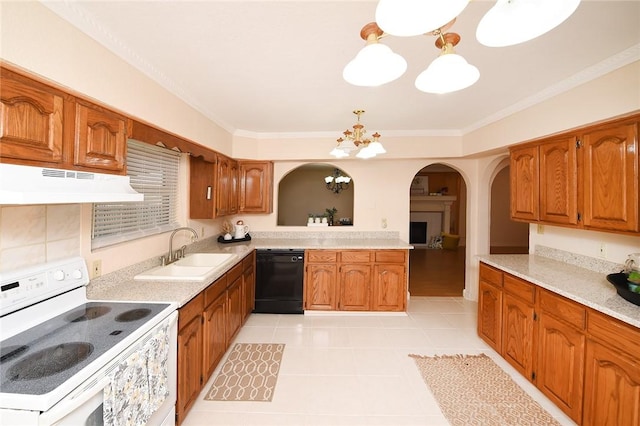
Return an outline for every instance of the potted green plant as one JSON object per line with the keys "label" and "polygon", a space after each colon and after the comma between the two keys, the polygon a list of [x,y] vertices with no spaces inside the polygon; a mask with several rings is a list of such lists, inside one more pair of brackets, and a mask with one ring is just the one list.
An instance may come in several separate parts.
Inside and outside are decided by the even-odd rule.
{"label": "potted green plant", "polygon": [[329,226],[333,226],[334,221],[334,217],[337,212],[337,209],[334,207],[330,208],[325,209],[326,215],[328,219],[328,222]]}

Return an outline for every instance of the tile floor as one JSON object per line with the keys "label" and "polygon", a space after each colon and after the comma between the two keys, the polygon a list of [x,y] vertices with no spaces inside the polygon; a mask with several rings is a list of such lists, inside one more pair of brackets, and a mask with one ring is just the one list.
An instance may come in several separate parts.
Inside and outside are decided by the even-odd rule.
{"label": "tile floor", "polygon": [[286,344],[276,389],[272,402],[229,402],[207,401],[203,399],[217,373],[213,375],[183,423],[184,426],[213,425],[449,425],[408,354],[413,353],[424,355],[463,353],[468,354],[487,353],[564,426],[574,424],[535,388],[517,373],[476,335],[476,303],[453,297],[412,297],[407,316],[340,316],[252,314],[234,342],[256,343],[269,342]]}

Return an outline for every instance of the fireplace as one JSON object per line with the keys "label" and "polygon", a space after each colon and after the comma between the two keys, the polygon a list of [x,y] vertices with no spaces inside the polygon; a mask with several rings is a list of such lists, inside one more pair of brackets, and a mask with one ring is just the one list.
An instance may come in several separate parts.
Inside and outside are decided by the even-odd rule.
{"label": "fireplace", "polygon": [[427,229],[427,222],[420,222],[410,221],[410,227],[409,234],[410,244],[428,244]]}

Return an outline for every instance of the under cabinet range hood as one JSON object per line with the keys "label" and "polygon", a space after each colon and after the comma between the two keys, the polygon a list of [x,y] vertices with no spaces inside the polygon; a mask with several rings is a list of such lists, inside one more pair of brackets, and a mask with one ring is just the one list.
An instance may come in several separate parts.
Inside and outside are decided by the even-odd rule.
{"label": "under cabinet range hood", "polygon": [[130,202],[143,201],[144,196],[133,189],[128,176],[115,175],[80,171],[47,168],[0,163],[0,205],[49,204]]}

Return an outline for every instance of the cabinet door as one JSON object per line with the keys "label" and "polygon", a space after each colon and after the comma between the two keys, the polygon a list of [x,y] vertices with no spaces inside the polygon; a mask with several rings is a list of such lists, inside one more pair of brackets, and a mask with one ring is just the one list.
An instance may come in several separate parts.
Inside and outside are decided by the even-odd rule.
{"label": "cabinet door", "polygon": [[227,341],[229,345],[242,325],[243,317],[242,308],[243,304],[242,291],[242,277],[240,276],[230,284],[227,290]]}
{"label": "cabinet door", "polygon": [[539,148],[539,168],[540,190],[539,219],[546,222],[562,224],[577,224],[577,150],[576,145],[577,141],[575,136],[569,136],[541,144]]}
{"label": "cabinet door", "polygon": [[535,221],[539,220],[539,201],[538,146],[524,146],[526,147],[512,148],[510,156],[510,199],[511,217],[516,220]]}
{"label": "cabinet door", "polygon": [[350,265],[341,265],[339,275],[340,289],[339,310],[350,311],[370,310],[371,305],[370,298],[371,266],[359,264]]}
{"label": "cabinet door", "polygon": [[502,354],[505,359],[524,376],[529,379],[532,379],[533,367],[534,310],[533,306],[515,297],[508,293],[504,293],[503,298],[503,321]]}
{"label": "cabinet door", "polygon": [[638,231],[639,198],[638,167],[638,123],[611,125],[599,128],[584,134],[582,140],[583,144],[582,153],[584,169],[583,190],[584,194],[584,226],[595,229],[626,231]]}
{"label": "cabinet door", "polygon": [[502,353],[502,292],[501,288],[495,286],[485,280],[481,279],[479,283],[478,316],[478,335],[494,349],[498,353]]}
{"label": "cabinet door", "polygon": [[404,311],[406,298],[406,272],[405,265],[383,264],[375,264],[374,269],[372,296],[372,310],[377,311]]}
{"label": "cabinet door", "polygon": [[215,164],[207,161],[199,157],[190,157],[190,176],[189,191],[190,197],[189,201],[190,209],[190,219],[211,219],[215,218],[214,193]]}
{"label": "cabinet door", "polygon": [[242,280],[243,290],[243,323],[252,312],[255,306],[255,270],[253,264],[251,263],[244,269],[243,274]]}
{"label": "cabinet door", "polygon": [[336,264],[307,264],[304,283],[304,301],[306,310],[338,310],[338,305],[337,268]]}
{"label": "cabinet door", "polygon": [[0,115],[1,119],[0,128],[0,157],[55,164],[63,162],[63,116],[65,105],[63,94],[38,83],[17,75],[1,68],[0,85]]}
{"label": "cabinet door", "polygon": [[238,163],[234,160],[229,160],[229,215],[237,214],[239,209],[239,176]]}
{"label": "cabinet door", "polygon": [[216,192],[215,197],[216,209],[215,213],[216,217],[224,216],[230,214],[230,204],[231,176],[230,159],[224,156],[218,155],[217,158],[216,185]]}
{"label": "cabinet door", "polygon": [[97,106],[78,100],[76,104],[76,120],[74,165],[116,172],[121,174],[125,174],[126,133],[127,120],[124,116]]}
{"label": "cabinet door", "polygon": [[271,213],[273,210],[273,162],[259,162],[239,161],[240,187],[240,212],[245,213]]}
{"label": "cabinet door", "polygon": [[584,391],[585,389],[583,424],[597,426],[640,425],[640,369],[637,358],[630,357],[592,341],[587,341]]}
{"label": "cabinet door", "polygon": [[226,294],[223,292],[217,299],[204,309],[203,316],[204,319],[203,324],[203,382],[206,382],[211,375],[227,349],[226,332]]}
{"label": "cabinet door", "polygon": [[182,327],[178,334],[178,356],[177,395],[176,410],[179,424],[183,420],[192,404],[196,401],[202,386],[202,331],[201,316],[197,316],[191,320],[188,324]]}
{"label": "cabinet door", "polygon": [[536,383],[538,388],[569,416],[580,425],[582,414],[585,338],[582,332],[552,317],[545,313],[541,313],[539,324],[538,352],[536,374]]}

